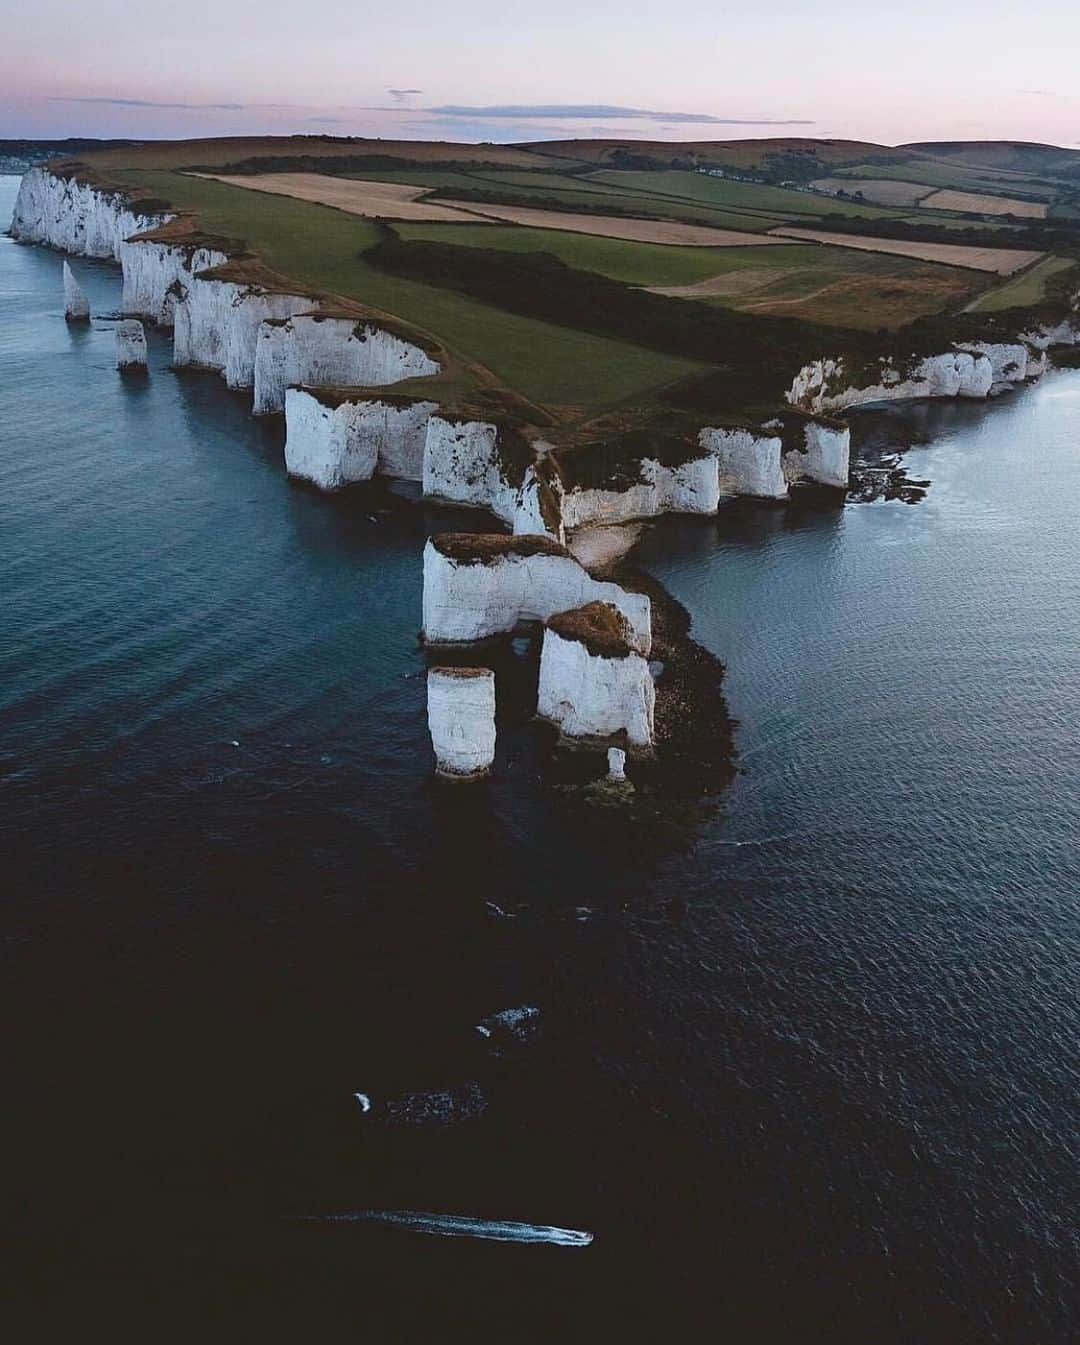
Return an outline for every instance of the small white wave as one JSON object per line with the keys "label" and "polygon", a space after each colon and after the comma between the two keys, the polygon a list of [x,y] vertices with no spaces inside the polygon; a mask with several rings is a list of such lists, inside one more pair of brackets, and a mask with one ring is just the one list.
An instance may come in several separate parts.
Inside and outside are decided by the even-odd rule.
{"label": "small white wave", "polygon": [[441,1236],[471,1238],[496,1241],[578,1247],[588,1246],[593,1240],[593,1234],[587,1231],[515,1221],[482,1219],[478,1217],[403,1210],[397,1211],[360,1210],[333,1214],[304,1216],[306,1221],[325,1222],[374,1222],[405,1228],[411,1231]]}

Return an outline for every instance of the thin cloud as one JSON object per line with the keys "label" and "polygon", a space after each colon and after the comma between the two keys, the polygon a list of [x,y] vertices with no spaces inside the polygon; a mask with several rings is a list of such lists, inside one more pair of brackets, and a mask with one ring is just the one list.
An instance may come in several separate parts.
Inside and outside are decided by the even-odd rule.
{"label": "thin cloud", "polygon": [[423,90],[419,89],[402,89],[390,88],[386,91],[394,98],[395,102],[400,103],[404,102],[407,97],[422,95]]}
{"label": "thin cloud", "polygon": [[810,119],[734,118],[720,117],[699,113],[660,111],[605,105],[569,105],[517,105],[469,106],[447,105],[431,108],[431,112],[451,117],[533,119],[593,119],[600,118],[652,120],[674,124],[742,125],[747,126],[772,125],[814,125]]}
{"label": "thin cloud", "polygon": [[114,97],[76,97],[54,96],[48,101],[54,101],[127,107],[195,110],[200,109],[220,111],[235,111],[244,110],[248,105],[240,103],[194,103]]}

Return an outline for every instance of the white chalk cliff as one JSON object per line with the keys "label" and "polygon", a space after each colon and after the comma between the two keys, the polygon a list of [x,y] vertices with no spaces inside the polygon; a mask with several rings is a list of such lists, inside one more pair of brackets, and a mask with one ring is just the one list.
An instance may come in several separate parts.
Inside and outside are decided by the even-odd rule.
{"label": "white chalk cliff", "polygon": [[790,483],[806,482],[846,490],[849,484],[850,468],[850,429],[845,425],[831,425],[809,419],[801,429],[802,444],[785,452],[782,459],[782,468],[785,479]]}
{"label": "white chalk cliff", "polygon": [[90,317],[90,309],[88,297],[75,277],[68,262],[64,260],[62,268],[65,319],[70,322],[79,322],[88,321]]}
{"label": "white chalk cliff", "polygon": [[174,308],[185,297],[194,277],[201,272],[223,265],[229,260],[227,254],[213,247],[186,245],[180,241],[171,242],[137,238],[120,243],[119,256],[123,277],[122,312],[168,327],[174,326]]}
{"label": "white chalk cliff", "polygon": [[419,346],[379,326],[375,321],[308,313],[265,322],[258,327],[254,361],[254,412],[259,415],[284,411],[286,389],[291,386],[328,387],[369,387],[386,385],[415,377],[437,374],[441,367]]}
{"label": "white chalk cliff", "polygon": [[518,507],[518,488],[508,481],[500,452],[499,428],[495,423],[454,419],[434,414],[428,422],[423,459],[423,492],[425,496],[485,508],[507,523],[513,523]]}
{"label": "white chalk cliff", "polygon": [[915,362],[906,370],[891,357],[881,359],[872,373],[852,384],[844,359],[826,358],[812,362],[799,371],[786,395],[788,403],[810,412],[837,411],[860,405],[905,399],[958,397],[980,399],[988,395],[993,383],[993,367],[986,355],[965,350],[955,350],[944,354],[926,357]]}
{"label": "white chalk cliff", "polygon": [[14,209],[11,230],[12,236],[20,241],[45,244],[74,254],[120,261],[121,243],[130,236],[162,225],[174,216],[164,213],[142,213],[129,204],[123,193],[98,189],[69,178],[54,174],[44,167],[33,167],[22,177]]}
{"label": "white chalk cliff", "polygon": [[700,432],[699,441],[711,454],[717,465],[719,491],[724,496],[745,496],[769,499],[785,499],[788,494],[788,484],[782,469],[782,441],[778,436],[758,434],[746,429],[707,427]]}
{"label": "white chalk cliff", "polygon": [[285,413],[286,425],[285,461],[288,474],[329,490],[370,479],[375,474],[415,481],[421,480],[428,420],[438,404],[421,400],[398,403],[368,398],[352,399],[327,398],[308,388],[289,388],[286,393]]}
{"label": "white chalk cliff", "polygon": [[627,621],[631,646],[647,656],[651,645],[651,610],[648,596],[627,591],[613,583],[596,580],[559,544],[546,537],[508,537],[501,535],[445,534],[429,540],[424,550],[423,635],[429,644],[471,642],[514,631],[523,622],[543,622],[556,613],[597,601],[613,604]]}
{"label": "white chalk cliff", "polygon": [[494,672],[486,668],[437,667],[429,670],[427,682],[427,702],[428,724],[436,759],[437,774],[458,779],[478,778],[488,773],[494,761],[496,738],[495,712],[496,704]]}
{"label": "white chalk cliff", "polygon": [[[622,737],[631,748],[646,749],[653,743],[655,691],[647,660],[625,642],[632,636],[617,610],[607,604],[594,602],[579,610],[554,614],[545,627],[540,661],[537,714],[555,724],[566,738],[599,741]],[[608,618],[615,617],[620,628],[618,635],[594,643],[591,635],[604,624],[605,610]]]}
{"label": "white chalk cliff", "polygon": [[562,523],[567,530],[589,525],[616,524],[668,513],[713,514],[718,510],[720,492],[716,462],[708,453],[674,465],[668,465],[646,457],[641,460],[638,481],[621,490],[601,487],[573,487],[564,490],[561,503]]}

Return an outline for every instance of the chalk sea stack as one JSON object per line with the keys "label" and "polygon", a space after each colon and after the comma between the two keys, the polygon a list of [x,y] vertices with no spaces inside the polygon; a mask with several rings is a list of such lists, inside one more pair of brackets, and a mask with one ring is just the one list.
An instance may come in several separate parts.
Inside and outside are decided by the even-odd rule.
{"label": "chalk sea stack", "polygon": [[495,715],[495,678],[492,670],[481,667],[436,667],[429,670],[427,689],[429,729],[436,758],[436,773],[443,778],[458,780],[475,780],[488,775],[494,761],[496,738]]}
{"label": "chalk sea stack", "polygon": [[147,346],[143,324],[136,319],[127,319],[118,323],[115,330],[116,352],[116,365],[119,371],[132,371],[145,370],[147,366]]}
{"label": "chalk sea stack", "polygon": [[64,312],[66,321],[73,323],[90,321],[90,308],[88,298],[74,275],[66,259],[63,263]]}
{"label": "chalk sea stack", "polygon": [[541,654],[538,694],[538,716],[557,725],[563,738],[602,742],[617,739],[632,749],[648,751],[653,745],[655,691],[647,660],[634,648],[632,631],[622,613],[612,604],[596,601],[575,609],[553,615],[546,623]]}

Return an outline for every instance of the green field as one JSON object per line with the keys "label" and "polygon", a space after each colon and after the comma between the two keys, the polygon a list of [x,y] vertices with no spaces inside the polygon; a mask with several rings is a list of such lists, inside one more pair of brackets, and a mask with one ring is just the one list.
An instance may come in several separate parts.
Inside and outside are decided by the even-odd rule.
{"label": "green field", "polygon": [[687,199],[716,208],[770,212],[781,217],[821,216],[828,213],[871,218],[895,217],[898,211],[872,205],[832,199],[809,193],[762,184],[741,182],[689,171],[634,171],[606,170],[589,176],[591,180],[635,189],[654,197]]}
{"label": "green field", "polygon": [[133,186],[142,186],[179,207],[197,212],[203,229],[246,242],[266,265],[302,285],[347,297],[400,317],[436,335],[453,350],[485,366],[528,398],[548,405],[599,408],[647,398],[652,391],[701,367],[697,364],[613,340],[522,317],[422,283],[392,277],[368,266],[359,254],[378,239],[378,227],[372,222],[323,206],[167,172],[128,170],[115,174]]}
{"label": "green field", "polygon": [[1052,256],[1044,258],[1026,271],[985,294],[970,305],[968,311],[975,312],[991,312],[1036,305],[1046,299],[1048,282],[1054,277],[1072,269],[1080,269],[1074,260]]}
{"label": "green field", "polygon": [[1053,200],[1058,190],[1052,185],[1039,182],[1023,176],[924,161],[910,163],[879,165],[859,165],[835,169],[832,176],[846,178],[864,178],[908,181],[940,188],[952,187],[958,190],[1002,196],[1028,197],[1043,200]]}
{"label": "green field", "polygon": [[764,265],[781,266],[794,255],[821,254],[824,249],[810,245],[723,248],[683,247],[604,238],[593,235],[509,225],[398,222],[393,227],[402,238],[523,252],[553,253],[570,266],[599,273],[632,285],[653,286],[689,285],[732,270]]}

